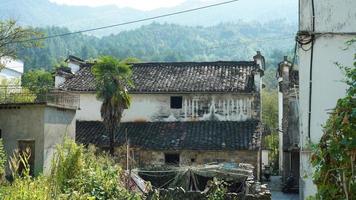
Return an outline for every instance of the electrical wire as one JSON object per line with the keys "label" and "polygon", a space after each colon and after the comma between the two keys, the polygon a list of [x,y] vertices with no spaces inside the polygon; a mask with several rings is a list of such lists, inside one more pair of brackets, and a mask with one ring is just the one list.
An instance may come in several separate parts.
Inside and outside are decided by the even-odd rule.
{"label": "electrical wire", "polygon": [[71,32],[60,34],[51,35],[42,37],[37,37],[29,39],[16,41],[10,43],[19,43],[30,42],[40,40],[48,39],[57,37],[61,37],[70,35],[83,33],[88,32],[105,29],[121,26],[152,20],[156,19],[161,18],[187,13],[196,11],[213,7],[215,7],[232,3],[239,1],[240,0],[229,0],[231,1],[219,2],[221,3],[212,4],[200,7],[189,9],[184,10],[156,16],[152,17],[144,18],[136,20],[125,22],[110,25],[99,27]]}

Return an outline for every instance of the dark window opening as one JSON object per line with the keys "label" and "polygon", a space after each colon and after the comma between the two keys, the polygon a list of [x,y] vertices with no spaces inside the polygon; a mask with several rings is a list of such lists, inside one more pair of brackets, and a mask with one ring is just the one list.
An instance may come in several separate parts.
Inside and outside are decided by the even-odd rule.
{"label": "dark window opening", "polygon": [[179,154],[175,153],[168,153],[170,154],[165,154],[165,164],[172,165],[179,165],[180,158]]}
{"label": "dark window opening", "polygon": [[195,163],[195,158],[191,158],[191,163]]}
{"label": "dark window opening", "polygon": [[171,96],[170,107],[173,109],[181,109],[182,107],[182,96]]}
{"label": "dark window opening", "polygon": [[0,128],[0,140],[2,137],[2,130]]}

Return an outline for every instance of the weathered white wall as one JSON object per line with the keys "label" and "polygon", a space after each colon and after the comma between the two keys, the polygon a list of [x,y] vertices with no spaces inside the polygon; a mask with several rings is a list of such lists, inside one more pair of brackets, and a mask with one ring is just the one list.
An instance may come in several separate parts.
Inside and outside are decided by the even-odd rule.
{"label": "weathered white wall", "polygon": [[44,159],[43,170],[44,174],[50,174],[50,169],[51,163],[53,156],[56,151],[56,146],[62,143],[65,137],[75,140],[75,117],[76,111],[74,110],[57,108],[55,107],[50,107],[46,106],[44,114],[44,150],[43,154]]}
{"label": "weathered white wall", "polygon": [[261,156],[262,168],[267,165],[269,165],[269,150],[262,150],[261,153],[262,155]]}
{"label": "weathered white wall", "polygon": [[[302,199],[316,192],[316,188],[313,184],[311,175],[312,169],[309,162],[310,152],[307,147],[309,139],[313,143],[318,143],[322,134],[322,126],[328,117],[328,111],[334,107],[338,98],[342,97],[345,93],[346,85],[342,82],[344,75],[335,64],[335,61],[347,66],[352,66],[355,49],[351,48],[344,50],[345,46],[345,42],[355,37],[355,35],[327,34],[316,38],[314,44],[312,93],[311,108],[311,115],[310,138],[308,136],[308,115],[309,97],[310,59],[311,51],[305,51],[299,48],[298,55],[299,53],[300,97],[300,114],[301,126],[300,130],[301,160],[301,169],[300,167]],[[318,1],[314,0],[315,4],[315,32],[332,32],[341,33],[343,32],[356,33],[356,0],[342,0],[344,1],[328,0]],[[312,31],[311,0],[300,0],[300,31]],[[310,47],[304,46],[307,50]]]}
{"label": "weathered white wall", "polygon": [[3,68],[0,72],[0,77],[1,77],[5,79],[17,79],[21,78],[22,75],[23,74],[17,71],[12,70],[7,68]]}
{"label": "weathered white wall", "polygon": [[[279,144],[278,142],[279,148],[279,173],[282,174],[283,168],[283,134],[282,129],[283,129],[282,125],[283,117],[283,94],[280,90],[280,87],[278,86],[278,122],[278,130]],[[281,79],[278,81],[282,81],[282,79]]]}
{"label": "weathered white wall", "polygon": [[[123,122],[136,121],[183,121],[206,120],[214,119],[219,120],[228,120],[239,121],[254,118],[259,114],[256,110],[256,105],[255,98],[253,95],[233,94],[181,94],[132,94],[132,103],[129,109],[125,110],[122,120]],[[80,93],[80,105],[81,109],[77,112],[77,120],[101,120],[100,111],[101,102],[97,100],[94,93]],[[170,96],[183,96],[182,109],[170,109]]]}
{"label": "weathered white wall", "polygon": [[68,66],[71,70],[71,71],[74,75],[80,68],[81,67],[77,64],[72,62],[70,62],[69,61]]}
{"label": "weathered white wall", "polygon": [[66,79],[64,77],[57,75],[55,77],[55,88],[58,88],[59,85],[65,82]]}
{"label": "weathered white wall", "polygon": [[[18,148],[18,140],[35,140],[35,168],[34,170],[35,174],[39,174],[42,170],[43,165],[43,161],[44,131],[44,113],[45,105],[25,105],[23,106],[19,106],[11,109],[1,106],[0,115],[0,128],[2,132],[2,136],[4,143],[5,150],[8,155],[12,155],[14,150]],[[7,168],[7,174],[9,171]]]}
{"label": "weathered white wall", "polygon": [[101,121],[100,110],[102,102],[98,100],[97,101],[96,94],[94,93],[80,93],[80,110],[77,110],[77,112],[76,116],[77,120],[86,121]]}

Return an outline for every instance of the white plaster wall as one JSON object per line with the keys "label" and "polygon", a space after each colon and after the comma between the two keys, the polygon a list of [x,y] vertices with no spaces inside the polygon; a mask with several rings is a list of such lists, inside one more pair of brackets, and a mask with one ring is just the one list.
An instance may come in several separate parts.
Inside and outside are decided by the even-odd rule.
{"label": "white plaster wall", "polygon": [[56,75],[55,78],[55,88],[58,88],[59,85],[65,82],[66,79],[63,77]]}
{"label": "white plaster wall", "polygon": [[[281,131],[282,129],[283,111],[283,94],[282,92],[278,92],[278,127],[279,145],[279,173],[282,174],[283,170],[283,132]],[[278,91],[280,91],[279,86],[278,87]]]}
{"label": "white plaster wall", "polygon": [[81,67],[77,64],[72,62],[70,62],[69,61],[68,66],[71,70],[71,71],[74,75],[80,68]]}
{"label": "white plaster wall", "polygon": [[[335,61],[347,66],[352,66],[355,48],[351,48],[344,50],[345,46],[345,42],[355,37],[355,35],[333,35],[329,34],[316,38],[314,46],[313,76],[312,89],[310,139],[311,143],[318,143],[322,134],[322,126],[328,118],[328,111],[334,107],[338,98],[345,96],[346,85],[340,81],[345,77],[335,64]],[[302,198],[305,198],[316,192],[316,188],[313,184],[311,175],[313,170],[309,163],[310,153],[307,147],[309,139],[308,136],[308,121],[310,62],[310,51],[298,50],[299,58],[300,92],[300,144],[302,148],[301,153],[301,169],[300,167]],[[356,1],[352,0],[342,0],[344,1],[328,0],[318,1],[314,0],[315,4],[315,32],[356,32]],[[305,30],[312,31],[311,0],[300,0],[300,30]]]}
{"label": "white plaster wall", "polygon": [[50,172],[51,163],[53,156],[56,151],[56,146],[63,143],[65,137],[75,140],[75,122],[76,124],[75,116],[76,112],[75,110],[55,108],[56,107],[48,107],[48,105],[45,109],[44,118],[44,147],[43,158],[44,156],[43,173],[48,175]]}
{"label": "white plaster wall", "polygon": [[[318,0],[314,0],[315,14],[315,27],[317,32],[355,32],[356,20],[356,11],[355,13],[356,1],[354,0]],[[311,0],[299,0],[300,4],[300,30],[311,30],[312,26],[312,13]]]}
{"label": "white plaster wall", "polygon": [[7,68],[3,68],[0,72],[0,76],[6,79],[16,79],[21,78],[22,74],[22,73],[12,70],[11,70]]}
{"label": "white plaster wall", "polygon": [[[45,105],[25,105],[23,106],[17,106],[17,108],[13,108],[11,109],[2,107],[0,111],[0,128],[2,132],[2,136],[4,143],[5,150],[8,156],[13,154],[13,151],[18,148],[18,140],[35,140],[35,168],[34,170],[35,174],[39,174],[43,168],[43,164],[44,128],[44,113]],[[10,173],[8,168],[6,174]]]}
{"label": "white plaster wall", "polygon": [[262,168],[267,165],[269,165],[269,156],[268,158],[269,154],[269,150],[262,150],[261,154],[262,152],[261,158],[262,156],[261,161],[262,159],[261,163],[262,161]]}
{"label": "white plaster wall", "polygon": [[102,102],[98,100],[97,101],[96,94],[94,93],[80,93],[80,108],[77,112],[76,116],[77,120],[84,121],[101,121],[100,109],[101,107]]}
{"label": "white plaster wall", "polygon": [[[189,94],[132,94],[132,102],[130,108],[126,110],[123,115],[122,122],[139,121],[184,121],[207,120],[215,119],[216,120],[223,120],[240,121],[250,119],[253,117],[257,119],[256,104],[254,95],[232,94],[206,94],[202,95],[196,94],[195,95]],[[80,109],[77,113],[77,120],[101,120],[100,112],[101,102],[97,100],[94,93],[80,93]],[[183,96],[182,109],[170,109],[170,96]]]}

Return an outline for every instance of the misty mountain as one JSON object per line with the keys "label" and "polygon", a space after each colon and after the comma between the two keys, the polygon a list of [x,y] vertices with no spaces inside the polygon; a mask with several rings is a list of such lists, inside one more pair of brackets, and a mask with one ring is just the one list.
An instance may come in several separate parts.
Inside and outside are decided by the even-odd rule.
{"label": "misty mountain", "polygon": [[[209,27],[199,26],[195,27],[164,23],[165,24],[154,23],[131,30],[121,31],[120,33],[102,37],[98,37],[80,34],[54,38],[43,41],[42,48],[24,48],[19,51],[18,57],[25,62],[25,70],[36,68],[40,68],[51,70],[55,64],[62,61],[69,55],[75,55],[84,59],[96,58],[101,55],[110,55],[120,58],[135,57],[143,61],[205,61],[228,60],[251,60],[253,55],[259,50],[266,56],[267,62],[276,63],[273,59],[280,61],[286,53],[290,52],[293,48],[294,34],[296,30],[295,26],[284,21],[280,20],[266,23],[248,23],[244,22],[228,23],[224,23]],[[67,28],[50,27],[48,28],[39,28],[38,30],[50,35],[65,33],[69,31]]]}
{"label": "misty mountain", "polygon": [[[15,18],[21,25],[28,25],[36,27],[55,26],[66,27],[71,31],[109,25],[138,19],[155,16],[215,3],[216,1],[189,0],[182,4],[175,7],[158,9],[150,11],[142,11],[129,8],[119,8],[115,6],[88,7],[86,6],[71,6],[61,5],[44,0],[0,0],[0,19]],[[231,23],[242,21],[247,22],[257,22],[264,23],[281,19],[292,24],[297,24],[297,1],[293,0],[242,0],[230,4],[198,11],[155,20],[161,23],[173,23],[182,25],[197,26],[210,26],[228,22]],[[93,32],[89,33],[99,36],[108,35],[112,33],[117,33],[123,30],[128,30],[152,23],[151,21]]]}

